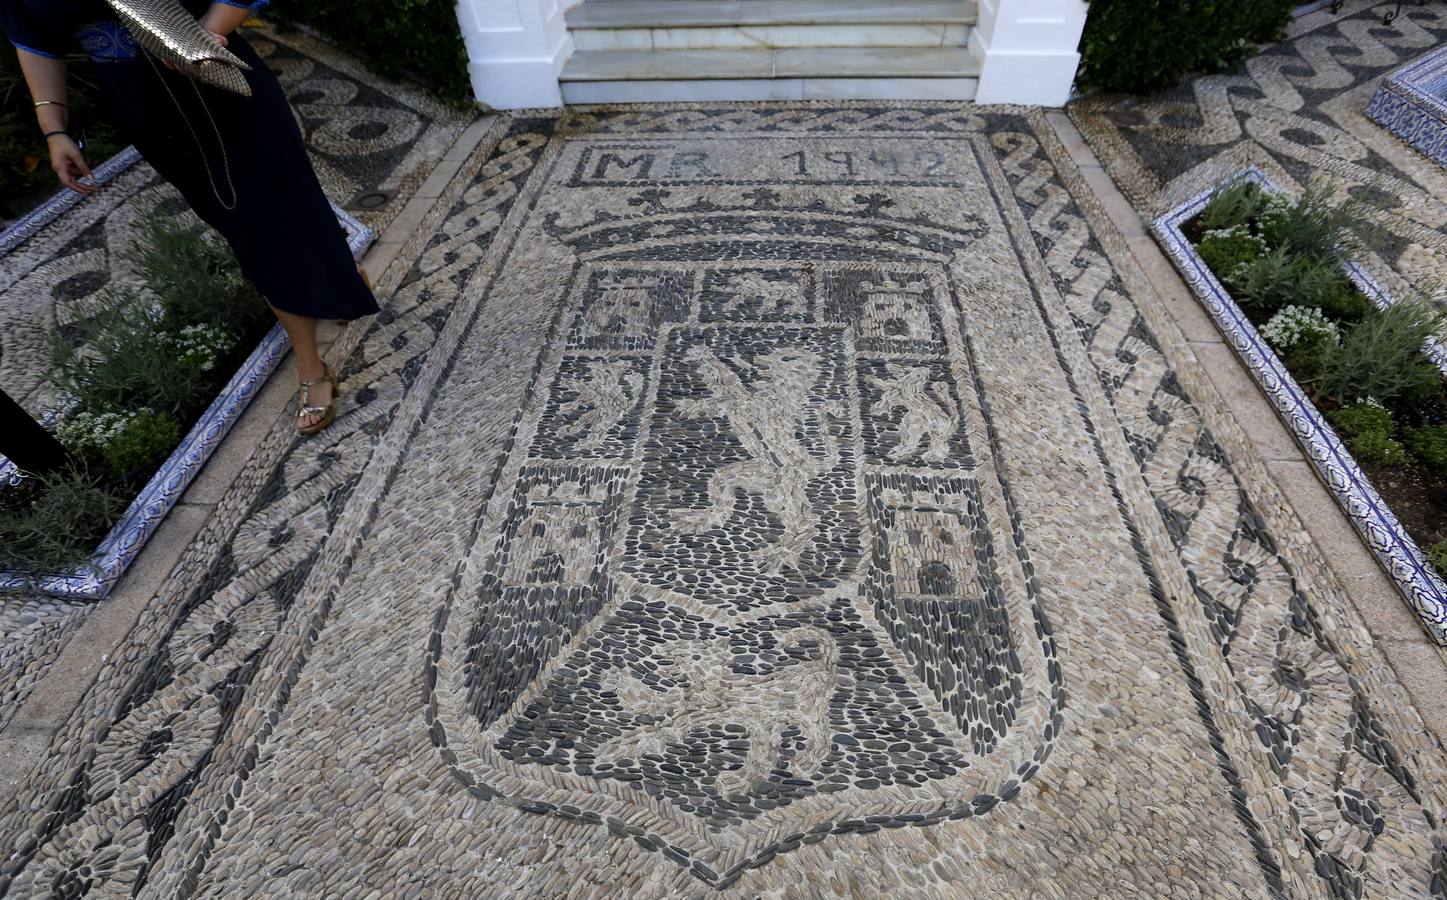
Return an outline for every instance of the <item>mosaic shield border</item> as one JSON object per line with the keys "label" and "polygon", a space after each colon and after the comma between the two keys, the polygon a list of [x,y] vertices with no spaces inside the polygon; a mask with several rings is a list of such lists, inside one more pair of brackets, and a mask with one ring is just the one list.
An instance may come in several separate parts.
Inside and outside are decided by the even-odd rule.
{"label": "mosaic shield border", "polygon": [[[439,610],[425,668],[429,700],[427,715],[431,737],[455,776],[478,797],[506,802],[528,811],[604,826],[648,849],[659,851],[708,883],[721,886],[781,853],[832,834],[863,833],[886,827],[921,826],[980,815],[1015,797],[1048,757],[1062,724],[1063,691],[1051,628],[1039,602],[1019,520],[1009,499],[1009,486],[994,465],[998,445],[974,363],[952,272],[961,266],[965,250],[984,233],[984,221],[973,215],[969,227],[914,223],[884,215],[877,207],[834,215],[816,208],[768,210],[779,240],[796,240],[792,225],[840,245],[887,250],[882,257],[851,265],[864,268],[913,267],[939,286],[938,314],[944,319],[945,355],[953,371],[968,374],[976,395],[959,399],[982,451],[974,475],[992,481],[990,526],[1013,560],[1007,577],[1014,646],[1025,659],[1027,711],[1017,720],[1003,746],[990,753],[1007,761],[979,766],[908,799],[886,799],[871,807],[867,795],[841,816],[839,798],[815,797],[788,807],[810,824],[753,822],[729,832],[710,831],[693,818],[626,785],[505,760],[496,751],[497,723],[515,719],[570,655],[562,648],[533,676],[508,713],[486,728],[472,713],[464,687],[470,676],[465,618],[456,621],[458,600],[504,565],[501,543],[487,545],[504,510],[518,501],[503,490],[479,522],[479,540],[445,605]],[[770,242],[756,233],[761,218],[758,208],[742,202],[738,208],[718,207],[625,216],[608,213],[581,225],[565,227],[549,216],[546,230],[572,248],[575,259],[553,335],[529,392],[530,405],[517,419],[499,484],[511,484],[525,466],[536,468],[536,460],[524,460],[548,401],[537,400],[537,387],[551,384],[569,346],[565,333],[581,313],[582,293],[600,267],[682,272],[718,263],[713,251],[727,244],[736,248],[724,258],[760,262],[739,246]],[[564,645],[577,648],[629,597],[683,604],[697,614],[700,605],[617,571],[615,567],[590,582],[611,596],[589,603],[596,611]],[[882,627],[878,633],[894,664],[920,698],[932,694]],[[868,563],[855,573],[853,604],[873,622]],[[964,140],[975,167],[998,166],[978,135]],[[655,339],[660,346],[670,330],[697,320],[697,289],[689,320],[659,322]],[[1006,241],[1035,250],[998,217],[994,221]],[[603,354],[638,355],[642,346],[592,347]],[[655,402],[658,379],[655,360],[645,410]],[[665,244],[675,248],[673,262],[658,262],[656,250]],[[995,183],[978,167],[979,180],[997,203]],[[631,511],[638,474],[634,471],[624,505]],[[785,605],[747,613],[753,618],[792,609]],[[971,745],[965,734],[951,730],[960,747]],[[858,441],[859,400],[853,399]],[[599,544],[600,560],[610,548]]]}

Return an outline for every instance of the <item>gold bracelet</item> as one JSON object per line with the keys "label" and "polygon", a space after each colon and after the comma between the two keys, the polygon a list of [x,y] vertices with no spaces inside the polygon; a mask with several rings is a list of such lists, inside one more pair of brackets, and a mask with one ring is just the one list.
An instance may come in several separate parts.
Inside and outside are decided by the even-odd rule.
{"label": "gold bracelet", "polygon": [[64,102],[49,100],[41,100],[39,101],[34,101],[34,108],[38,109],[44,106],[57,106],[63,109],[68,109],[68,106]]}

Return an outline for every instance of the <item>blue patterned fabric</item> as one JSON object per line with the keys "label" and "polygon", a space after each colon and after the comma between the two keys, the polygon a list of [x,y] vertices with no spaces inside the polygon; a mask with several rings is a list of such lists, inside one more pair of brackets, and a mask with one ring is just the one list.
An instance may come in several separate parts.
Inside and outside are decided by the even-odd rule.
{"label": "blue patterned fabric", "polygon": [[78,30],[74,35],[78,43],[94,62],[110,62],[137,58],[141,51],[138,44],[125,28],[115,21],[102,20],[90,24]]}

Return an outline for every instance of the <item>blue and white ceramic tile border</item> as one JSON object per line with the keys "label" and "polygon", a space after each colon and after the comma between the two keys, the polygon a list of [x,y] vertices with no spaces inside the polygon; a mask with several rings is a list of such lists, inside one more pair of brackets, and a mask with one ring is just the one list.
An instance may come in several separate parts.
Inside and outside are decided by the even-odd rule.
{"label": "blue and white ceramic tile border", "polygon": [[1447,45],[1443,45],[1386,75],[1369,101],[1365,111],[1367,116],[1438,164],[1447,167],[1447,100],[1424,89],[1424,85],[1434,82],[1447,82]]}
{"label": "blue and white ceramic tile border", "polygon": [[[0,572],[0,591],[36,588],[49,594],[74,599],[100,600],[106,597],[258,392],[289,347],[281,326],[274,326],[224,387],[175,450],[142,489],[98,547],[88,566],[80,571],[39,576]],[[65,189],[0,234],[0,256],[10,253],[85,198]],[[358,259],[375,239],[373,231],[333,204],[338,219],[347,232],[349,248]],[[134,148],[126,148],[94,170],[95,180],[103,185],[141,160]],[[0,490],[7,482],[14,465],[0,455]]]}
{"label": "blue and white ceramic tile border", "polygon": [[[1366,542],[1398,586],[1432,637],[1440,644],[1447,644],[1447,584],[1438,576],[1335,433],[1192,246],[1181,229],[1205,207],[1214,189],[1208,189],[1155,220],[1151,226],[1158,240],[1266,394]],[[1352,262],[1346,268],[1353,281],[1381,308],[1392,303],[1390,296],[1359,266]],[[1261,171],[1253,167],[1240,176],[1256,182],[1269,191],[1277,190]],[[1447,355],[1439,343],[1428,349],[1435,363],[1447,373]]]}

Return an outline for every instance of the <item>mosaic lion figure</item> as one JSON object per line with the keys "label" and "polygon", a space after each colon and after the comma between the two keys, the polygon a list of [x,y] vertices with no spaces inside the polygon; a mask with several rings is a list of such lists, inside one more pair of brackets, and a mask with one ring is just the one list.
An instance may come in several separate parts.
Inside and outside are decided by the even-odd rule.
{"label": "mosaic lion figure", "polygon": [[838,653],[834,638],[821,628],[805,625],[784,633],[783,649],[802,648],[811,654],[806,660],[761,674],[739,674],[733,670],[729,638],[672,641],[659,647],[655,654],[668,660],[656,670],[671,686],[650,686],[629,669],[614,669],[601,678],[604,690],[616,693],[624,709],[640,720],[631,729],[598,745],[598,760],[639,759],[645,755],[664,756],[670,744],[682,744],[691,732],[727,725],[743,725],[748,742],[747,758],[739,769],[720,771],[713,784],[721,795],[741,793],[768,776],[777,763],[784,732],[793,725],[799,728],[806,747],[789,761],[789,768],[800,777],[816,772],[832,748],[829,703],[837,683]]}
{"label": "mosaic lion figure", "polygon": [[709,397],[681,399],[677,408],[682,416],[694,418],[724,417],[750,459],[723,465],[709,479],[707,508],[682,510],[675,521],[682,531],[698,533],[724,526],[733,514],[739,489],[760,495],[768,509],[781,519],[784,531],[776,540],[756,550],[754,554],[764,572],[780,575],[786,567],[800,568],[802,556],[814,539],[819,519],[807,494],[810,482],[837,466],[841,457],[837,439],[828,426],[828,417],[842,419],[846,412],[841,402],[825,403],[818,411],[818,431],[824,452],[816,457],[799,437],[809,413],[808,395],[823,371],[824,361],[814,351],[786,348],[767,353],[757,362],[757,377],[748,386],[708,348],[695,345],[684,354],[708,387]]}

